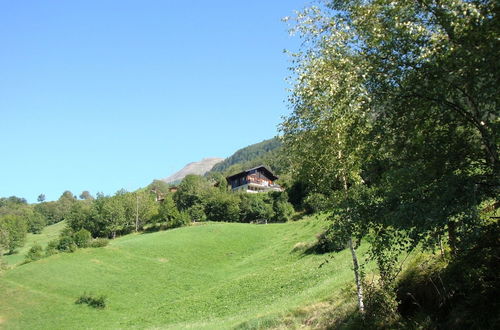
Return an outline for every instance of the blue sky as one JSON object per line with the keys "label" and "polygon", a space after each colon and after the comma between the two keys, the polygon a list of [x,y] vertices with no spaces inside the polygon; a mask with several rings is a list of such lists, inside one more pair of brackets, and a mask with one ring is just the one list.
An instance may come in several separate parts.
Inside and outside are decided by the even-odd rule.
{"label": "blue sky", "polygon": [[44,193],[48,200],[57,199],[65,189],[77,194],[84,190],[112,194],[119,189],[135,190],[148,184],[154,179],[168,176],[188,163],[206,157],[227,157],[240,148],[275,136],[281,117],[287,113],[285,79],[288,74],[289,59],[282,50],[296,48],[298,41],[288,36],[287,27],[280,19],[305,6],[307,2],[290,0],[274,1],[200,1],[105,1],[4,1],[0,2],[0,135],[1,142],[0,177],[0,197],[16,195],[34,202],[40,193]]}

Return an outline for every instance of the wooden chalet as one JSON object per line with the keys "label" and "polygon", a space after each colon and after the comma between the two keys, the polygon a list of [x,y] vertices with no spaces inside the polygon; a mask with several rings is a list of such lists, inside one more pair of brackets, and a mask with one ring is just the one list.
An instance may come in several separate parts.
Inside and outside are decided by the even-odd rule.
{"label": "wooden chalet", "polygon": [[283,191],[283,189],[278,185],[274,183],[278,178],[268,169],[264,166],[258,166],[227,177],[226,179],[228,183],[231,187],[233,191],[244,191],[250,193],[254,193],[272,191]]}

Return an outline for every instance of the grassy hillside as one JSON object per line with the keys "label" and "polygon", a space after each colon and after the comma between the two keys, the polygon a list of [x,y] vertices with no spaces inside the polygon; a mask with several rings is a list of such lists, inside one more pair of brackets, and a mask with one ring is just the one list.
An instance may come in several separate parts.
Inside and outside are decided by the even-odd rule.
{"label": "grassy hillside", "polygon": [[[293,251],[297,243],[313,240],[324,224],[321,220],[313,219],[291,223],[262,225],[231,223],[221,223],[187,227],[163,232],[130,235],[115,240],[106,248],[78,250],[75,254],[60,254],[9,270],[0,277],[0,326],[13,329],[124,328],[224,328],[261,326],[265,320],[278,320],[292,311],[335,296],[352,281],[349,251],[342,252],[325,266],[318,268],[327,256],[305,255]],[[100,310],[73,303],[84,292],[107,295],[107,308]]]}
{"label": "grassy hillside", "polygon": [[12,265],[18,264],[24,261],[25,254],[30,250],[33,245],[38,244],[45,248],[46,245],[51,241],[58,238],[59,234],[65,225],[65,221],[62,221],[55,224],[51,225],[45,227],[40,234],[36,234],[28,233],[26,239],[26,244],[21,248],[19,248],[15,254],[2,256],[7,264]]}

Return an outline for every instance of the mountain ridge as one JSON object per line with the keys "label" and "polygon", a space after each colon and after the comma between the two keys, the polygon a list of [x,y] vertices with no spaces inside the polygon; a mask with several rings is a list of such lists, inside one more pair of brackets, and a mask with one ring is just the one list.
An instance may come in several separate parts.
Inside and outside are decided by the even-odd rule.
{"label": "mountain ridge", "polygon": [[196,162],[191,162],[186,165],[180,170],[165,178],[161,179],[163,181],[167,183],[173,183],[177,182],[181,180],[186,176],[190,174],[203,175],[209,171],[213,168],[215,164],[219,163],[224,160],[224,158],[214,157],[208,157]]}

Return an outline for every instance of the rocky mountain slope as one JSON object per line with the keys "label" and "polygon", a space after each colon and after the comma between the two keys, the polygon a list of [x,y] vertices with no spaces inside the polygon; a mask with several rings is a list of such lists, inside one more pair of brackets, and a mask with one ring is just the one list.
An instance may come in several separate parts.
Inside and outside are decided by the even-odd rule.
{"label": "rocky mountain slope", "polygon": [[186,166],[179,171],[161,180],[167,183],[174,183],[179,181],[183,179],[186,175],[190,174],[203,175],[214,167],[214,165],[224,160],[225,159],[213,157],[211,158],[205,158],[200,161],[187,164]]}

